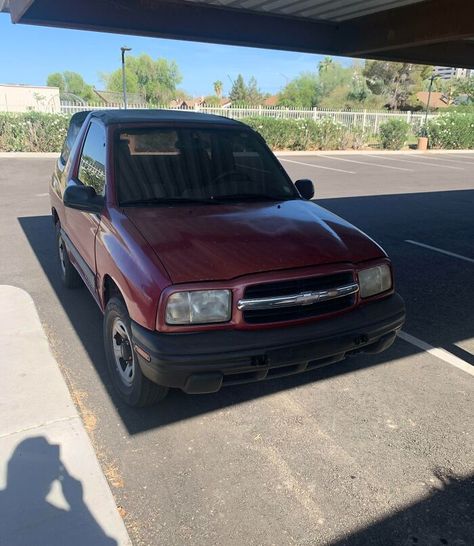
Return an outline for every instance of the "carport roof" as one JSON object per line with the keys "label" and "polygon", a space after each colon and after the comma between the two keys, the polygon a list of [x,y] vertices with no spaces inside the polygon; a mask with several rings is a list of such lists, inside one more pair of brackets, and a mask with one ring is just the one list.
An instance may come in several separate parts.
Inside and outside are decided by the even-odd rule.
{"label": "carport roof", "polygon": [[11,13],[13,22],[210,42],[357,57],[361,57],[461,67],[474,68],[474,2],[469,0],[354,0],[82,0],[0,0],[0,8]]}

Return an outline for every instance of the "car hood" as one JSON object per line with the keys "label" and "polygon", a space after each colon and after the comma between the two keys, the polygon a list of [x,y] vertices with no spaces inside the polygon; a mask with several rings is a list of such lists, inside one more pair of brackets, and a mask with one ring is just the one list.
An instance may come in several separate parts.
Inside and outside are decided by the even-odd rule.
{"label": "car hood", "polygon": [[355,263],[384,256],[383,250],[365,234],[344,220],[311,202],[300,200],[294,200],[279,203],[247,203],[241,204],[145,207],[124,209],[125,214],[130,218],[162,262],[174,283],[232,279],[247,274],[335,263],[350,262]]}

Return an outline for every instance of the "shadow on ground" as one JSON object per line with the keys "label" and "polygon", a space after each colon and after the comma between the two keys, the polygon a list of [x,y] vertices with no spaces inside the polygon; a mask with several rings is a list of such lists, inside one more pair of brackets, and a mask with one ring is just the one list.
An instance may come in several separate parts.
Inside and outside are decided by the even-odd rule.
{"label": "shadow on ground", "polygon": [[[115,546],[117,542],[106,535],[89,510],[84,500],[81,482],[70,475],[60,456],[60,446],[49,442],[43,435],[22,440],[15,448],[11,457],[7,464],[6,488],[0,491],[0,543],[11,546],[20,546],[29,544],[78,546],[86,544],[97,546]],[[53,504],[47,498],[55,481],[58,483],[63,499],[69,504],[69,509],[54,505],[61,501],[56,492]]]}
{"label": "shadow on ground", "polygon": [[474,535],[474,475],[464,478],[459,478],[442,469],[434,469],[435,483],[426,497],[422,500],[342,539],[331,543],[331,546],[368,546],[372,545],[423,546],[440,546],[444,545],[459,546],[467,546],[472,544]]}
{"label": "shadow on ground", "polygon": [[[462,207],[472,206],[474,191],[461,191],[333,199],[319,203],[348,219],[382,242],[393,259],[397,273],[399,291],[406,300],[408,309],[408,332],[452,351],[465,352],[454,345],[458,341],[472,337],[472,304],[474,293],[472,281],[472,267],[437,254],[424,252],[403,242],[405,238],[425,238],[437,230],[443,230],[457,210],[462,219]],[[336,376],[405,357],[418,352],[416,348],[399,340],[391,349],[380,355],[355,357],[335,365],[294,376],[257,383],[226,388],[215,394],[192,396],[174,390],[156,409],[134,410],[124,405],[112,390],[107,376],[102,338],[102,314],[85,288],[69,291],[62,286],[57,268],[53,227],[50,216],[19,217],[21,226],[43,270],[98,373],[108,390],[129,433],[134,434],[287,389]],[[471,216],[452,235],[462,237],[472,232],[474,221]]]}

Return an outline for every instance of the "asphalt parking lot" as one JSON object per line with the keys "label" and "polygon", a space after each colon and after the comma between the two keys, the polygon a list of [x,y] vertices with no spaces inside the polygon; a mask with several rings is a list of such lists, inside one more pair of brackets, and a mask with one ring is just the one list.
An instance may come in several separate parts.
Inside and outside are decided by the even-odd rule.
{"label": "asphalt parking lot", "polygon": [[102,316],[86,289],[68,291],[61,286],[55,260],[54,235],[47,192],[54,159],[0,158],[0,284],[15,285],[31,293],[53,350],[80,411],[134,544],[324,545],[435,544],[469,545],[474,539],[474,282],[474,154],[358,154],[279,155],[281,161],[293,179],[310,178],[315,181],[318,203],[355,224],[383,245],[394,262],[397,288],[407,303],[406,335],[383,355],[358,357],[314,372],[256,384],[230,387],[214,395],[191,396],[175,391],[158,407],[135,411],[123,405],[113,394],[106,372],[102,343]]}

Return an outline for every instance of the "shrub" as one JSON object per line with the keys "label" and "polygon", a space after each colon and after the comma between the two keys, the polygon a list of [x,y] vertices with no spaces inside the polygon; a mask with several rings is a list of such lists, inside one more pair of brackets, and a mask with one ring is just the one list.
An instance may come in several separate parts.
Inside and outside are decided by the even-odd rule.
{"label": "shrub", "polygon": [[253,117],[242,120],[261,135],[272,149],[280,150],[284,149],[293,150],[304,150],[310,148],[313,137],[314,129],[310,120],[300,120],[282,119],[262,117]]}
{"label": "shrub", "polygon": [[66,134],[70,116],[61,114],[52,114],[36,112],[29,112],[27,113],[0,113],[0,151],[45,152],[59,152],[63,143]]}
{"label": "shrub", "polygon": [[[327,116],[317,120],[309,119],[286,119],[270,117],[252,117],[242,120],[262,135],[272,149],[277,150],[339,150],[349,148],[359,149],[367,143],[369,134],[358,126],[349,128]],[[0,113],[0,151],[49,152],[59,152],[65,137],[69,121],[69,116],[62,114],[51,114],[35,112],[26,113]]]}
{"label": "shrub", "polygon": [[459,149],[470,149],[474,148],[474,113],[466,112],[449,112],[451,113],[442,114],[428,122],[427,127],[427,135],[429,139],[429,144],[431,148]]}
{"label": "shrub", "polygon": [[370,132],[365,128],[359,125],[360,126],[352,126],[350,133],[351,140],[350,145],[353,150],[358,150],[366,146],[370,138]]}
{"label": "shrub", "polygon": [[271,148],[275,150],[339,150],[351,147],[360,148],[366,143],[368,134],[360,128],[351,129],[327,117],[318,120],[298,119],[284,119],[261,117],[253,117],[242,120],[248,125],[261,134]]}
{"label": "shrub", "polygon": [[405,144],[408,138],[410,127],[408,123],[400,119],[393,119],[385,122],[380,125],[380,139],[383,149],[397,150],[401,149]]}
{"label": "shrub", "polygon": [[349,129],[342,124],[335,121],[329,117],[325,117],[315,122],[318,128],[317,148],[324,150],[338,150],[347,148],[349,145]]}

